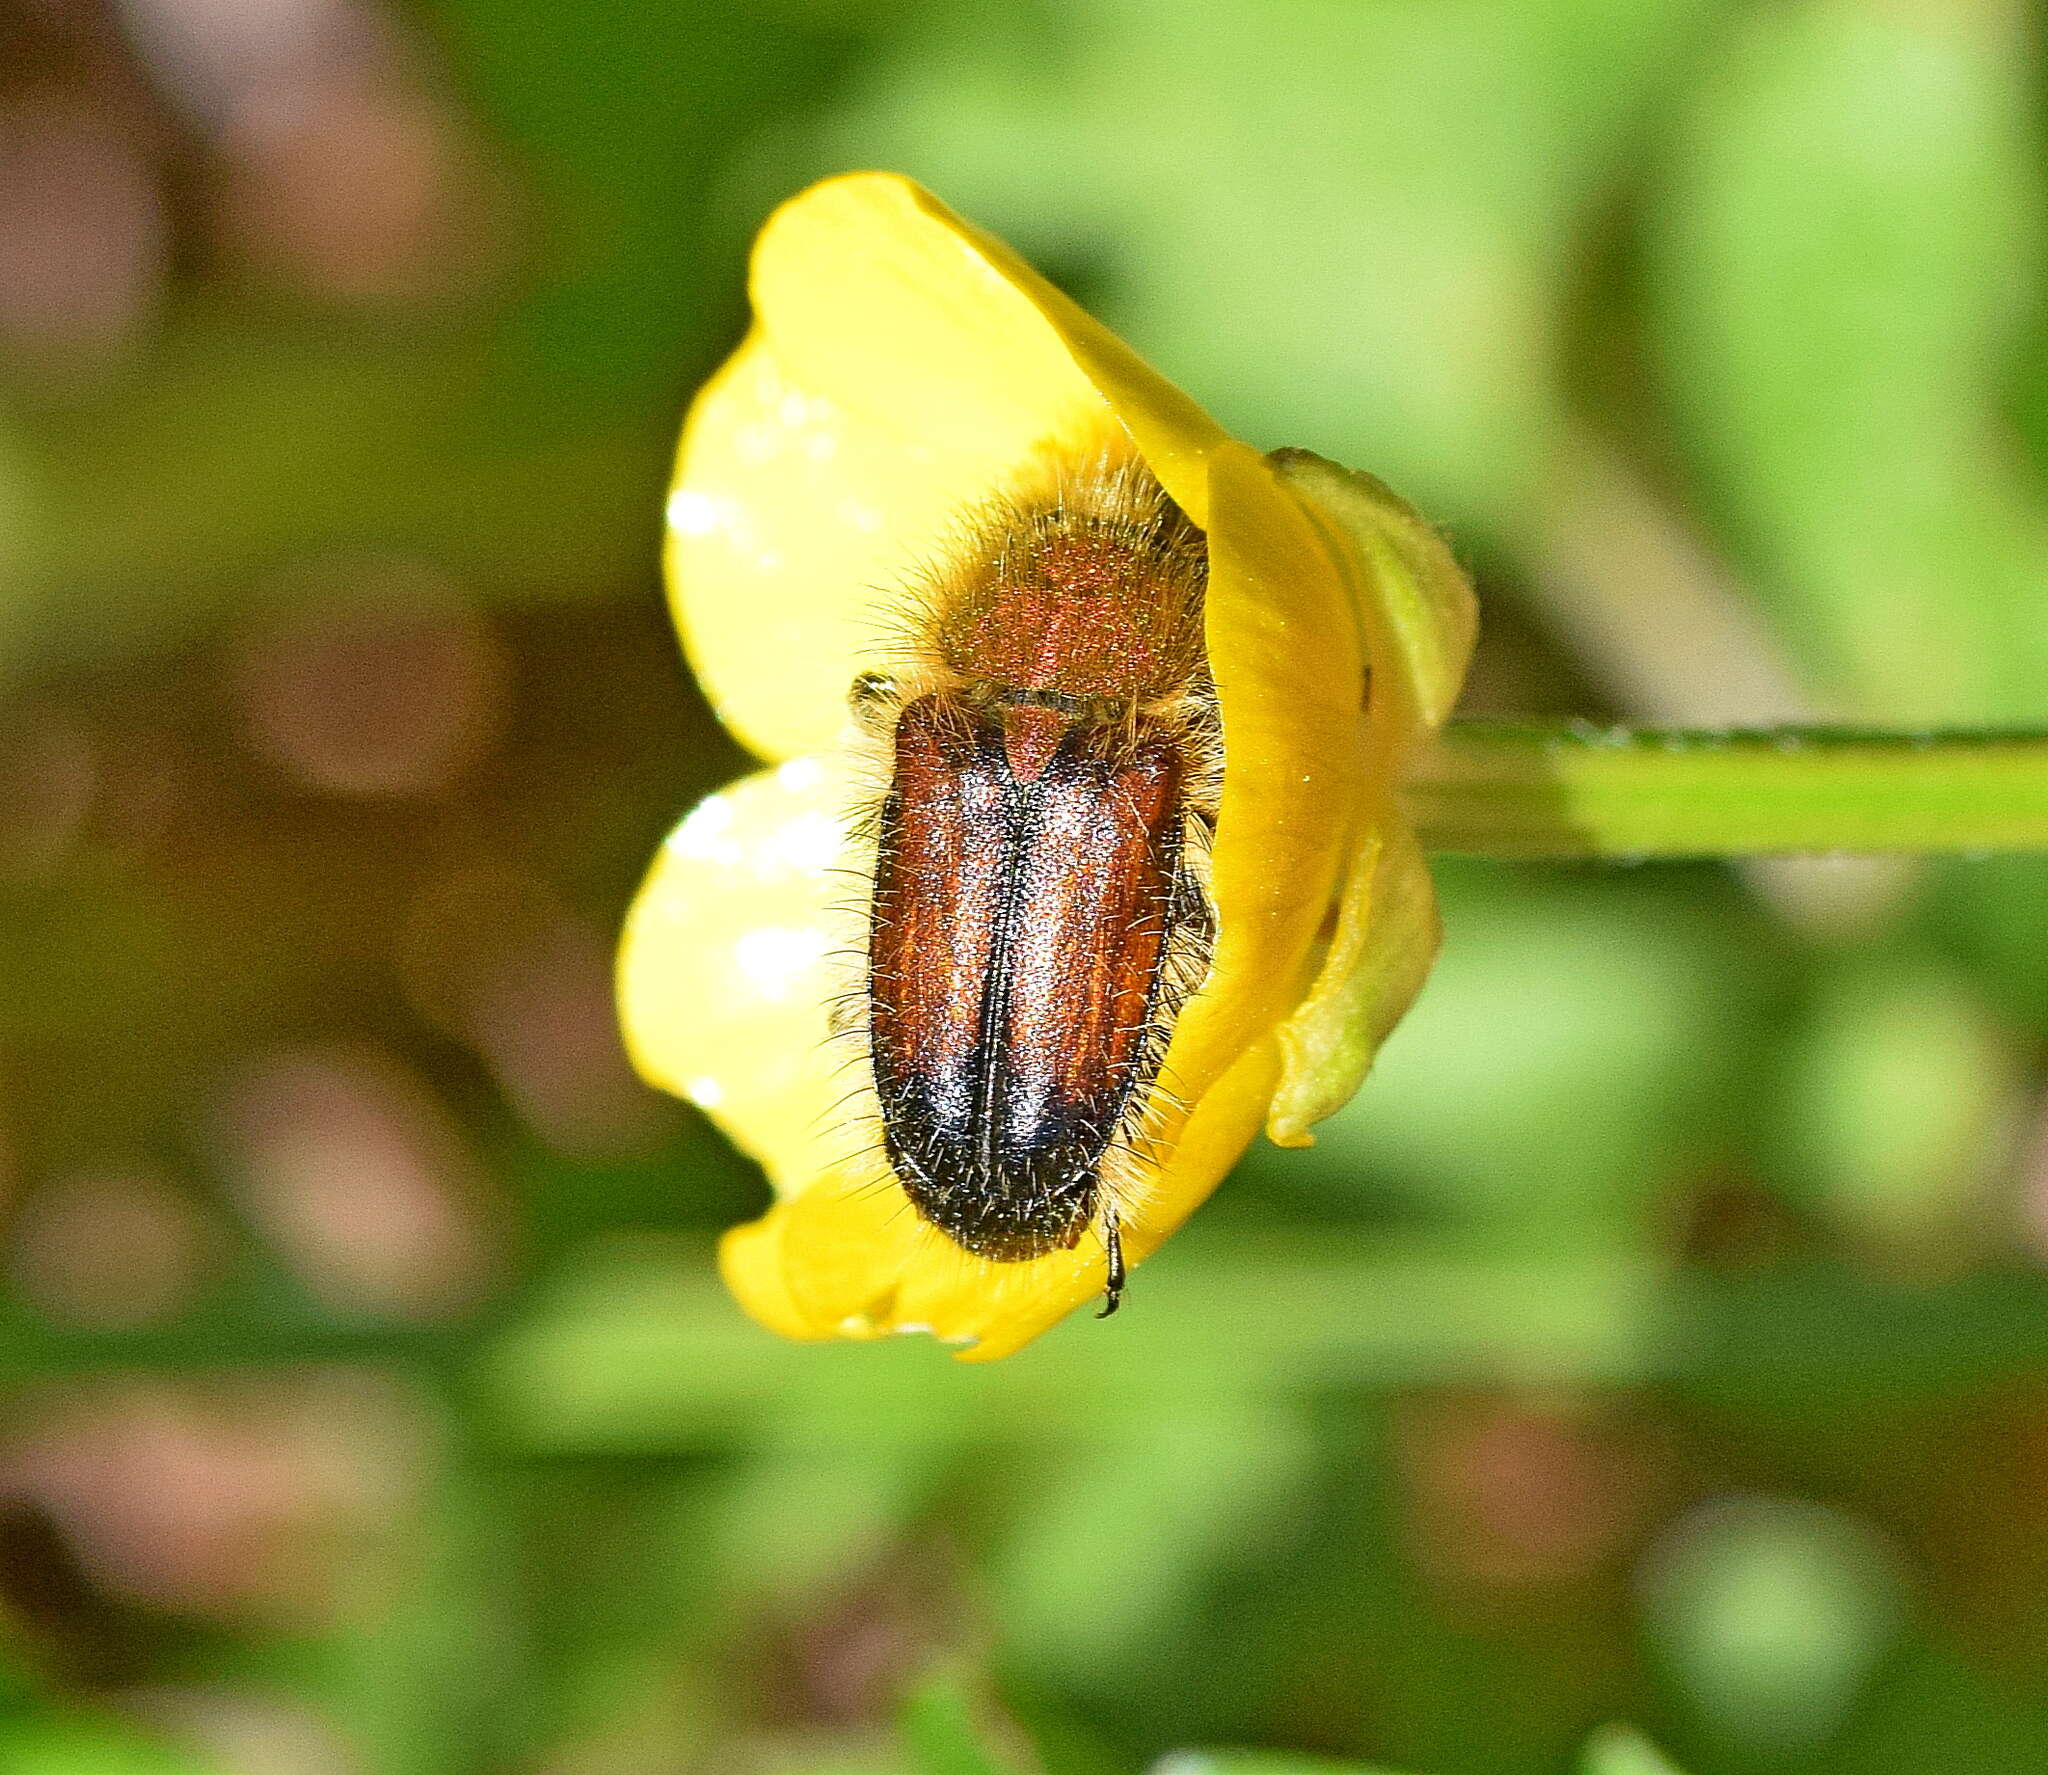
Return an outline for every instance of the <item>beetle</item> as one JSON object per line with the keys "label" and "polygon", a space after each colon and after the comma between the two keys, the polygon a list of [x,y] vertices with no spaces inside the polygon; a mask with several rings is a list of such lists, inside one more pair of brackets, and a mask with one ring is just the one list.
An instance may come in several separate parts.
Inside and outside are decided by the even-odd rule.
{"label": "beetle", "polygon": [[1030,478],[963,516],[947,550],[907,585],[897,674],[863,674],[851,692],[857,719],[875,743],[885,787],[870,822],[871,869],[856,1020],[888,1170],[920,1218],[969,1253],[1015,1263],[1074,1246],[1094,1227],[1105,1251],[1105,1318],[1119,1306],[1126,1283],[1119,1202],[1142,1187],[1146,1131],[1168,1085],[1160,1072],[1175,1018],[1207,970],[1215,925],[1205,879],[1221,776],[1221,733],[1202,643],[1207,543],[1127,444],[1049,452]]}

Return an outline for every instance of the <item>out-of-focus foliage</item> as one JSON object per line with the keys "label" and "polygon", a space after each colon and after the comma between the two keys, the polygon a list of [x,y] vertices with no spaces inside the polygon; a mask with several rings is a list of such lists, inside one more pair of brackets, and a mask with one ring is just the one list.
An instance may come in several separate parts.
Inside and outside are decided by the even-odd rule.
{"label": "out-of-focus foliage", "polygon": [[774,200],[838,167],[896,165],[1033,256],[1242,434],[1368,466],[1449,526],[1487,601],[1469,712],[1610,719],[2048,721],[2041,9],[2013,0],[1035,0],[1031,3],[639,0],[18,0],[0,25],[0,1775],[1218,1775],[2020,1771],[2048,1762],[2048,1191],[2041,1104],[2048,1025],[2048,873],[2038,861],[1610,870],[1445,866],[1445,959],[1363,1096],[1305,1153],[1256,1152],[1107,1325],[1073,1323],[1007,1365],[963,1371],[922,1345],[793,1349],[746,1326],[715,1287],[709,1243],[762,1189],[702,1123],[632,1081],[611,1030],[607,967],[618,912],[661,831],[737,762],[680,676],[654,582],[660,494],[683,401],[738,332],[744,243]]}

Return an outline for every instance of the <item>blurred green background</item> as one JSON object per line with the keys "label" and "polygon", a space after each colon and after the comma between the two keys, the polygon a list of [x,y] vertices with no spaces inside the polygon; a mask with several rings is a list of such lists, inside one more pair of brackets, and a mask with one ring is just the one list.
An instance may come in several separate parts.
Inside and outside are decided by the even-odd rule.
{"label": "blurred green background", "polygon": [[655,578],[661,493],[680,410],[742,326],[744,245],[769,205],[829,170],[898,166],[1038,260],[1243,435],[1369,466],[1448,525],[1486,600],[1469,713],[1657,721],[2048,722],[2048,344],[2041,12],[2016,0],[434,0],[0,0],[0,1775],[1293,1775],[1365,1764],[1420,1775],[2041,1770],[2048,1762],[2048,869],[2026,858],[1593,869],[1446,862],[1444,963],[1365,1094],[1306,1155],[1259,1150],[1105,1326],[1081,1319],[1005,1365],[962,1369],[927,1344],[798,1349],[752,1329],[715,1286],[710,1241],[764,1192],[703,1121],[631,1080],[609,1019],[609,943],[640,869],[683,808],[742,764],[682,678]]}

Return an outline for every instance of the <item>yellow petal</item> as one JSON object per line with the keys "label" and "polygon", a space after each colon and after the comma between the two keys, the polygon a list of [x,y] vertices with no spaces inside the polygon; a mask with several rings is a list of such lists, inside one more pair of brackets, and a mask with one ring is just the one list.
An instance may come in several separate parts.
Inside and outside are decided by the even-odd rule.
{"label": "yellow petal", "polygon": [[721,719],[760,755],[776,759],[832,749],[843,738],[846,690],[858,672],[887,659],[906,575],[938,558],[961,514],[1016,477],[1048,443],[1084,445],[1114,426],[1107,395],[1169,489],[1199,523],[1205,498],[1203,459],[1223,435],[1192,404],[1003,247],[979,235],[915,185],[892,174],[854,174],[812,187],[772,215],[754,249],[751,282],[756,324],[745,343],[700,396],[686,425],[668,509],[668,567],[675,617],[693,668]]}
{"label": "yellow petal", "polygon": [[781,1224],[772,1210],[770,1215],[727,1231],[719,1243],[719,1268],[729,1292],[758,1324],[780,1336],[802,1341],[818,1341],[846,1335],[842,1328],[816,1322],[799,1306],[790,1288],[783,1252]]}
{"label": "yellow petal", "polygon": [[799,759],[743,779],[701,802],[667,839],[627,919],[619,952],[618,997],[627,1049],[641,1077],[704,1108],[784,1188],[796,1187],[845,1155],[859,1140],[836,1113],[860,1055],[830,1035],[829,1002],[859,979],[844,957],[859,933],[841,874],[848,814],[860,796],[844,765],[833,759]]}
{"label": "yellow petal", "polygon": [[[1333,905],[1339,875],[1367,797],[1363,658],[1348,593],[1327,545],[1300,504],[1256,451],[1232,441],[1214,453],[1210,473],[1210,583],[1206,637],[1222,715],[1225,757],[1223,794],[1213,853],[1212,890],[1220,924],[1210,977],[1182,1012],[1161,1076],[1176,1094],[1195,1100],[1295,1007],[1309,983],[1318,935]],[[1172,1200],[1178,1218],[1195,1205]]]}

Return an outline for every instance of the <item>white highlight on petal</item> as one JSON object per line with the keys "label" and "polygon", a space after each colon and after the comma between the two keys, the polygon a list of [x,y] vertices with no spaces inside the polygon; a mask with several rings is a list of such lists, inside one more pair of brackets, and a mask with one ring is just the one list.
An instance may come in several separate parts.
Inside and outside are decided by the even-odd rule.
{"label": "white highlight on petal", "polygon": [[666,509],[668,522],[671,528],[683,534],[698,536],[709,534],[716,528],[719,520],[718,503],[712,496],[700,490],[678,488],[669,498]]}
{"label": "white highlight on petal", "polygon": [[724,1100],[725,1088],[719,1080],[709,1075],[690,1078],[685,1084],[684,1093],[688,1100],[700,1108],[707,1110],[716,1108]]}
{"label": "white highlight on petal", "polygon": [[759,861],[766,866],[779,866],[805,873],[819,874],[835,866],[843,849],[844,837],[839,821],[826,810],[813,810],[798,815],[778,827],[764,842]]}
{"label": "white highlight on petal", "polygon": [[732,834],[735,812],[730,796],[716,793],[703,801],[674,829],[665,844],[675,856],[704,860],[727,865],[737,863],[742,855],[742,846]]}
{"label": "white highlight on petal", "polygon": [[786,1002],[805,975],[821,961],[830,945],[826,933],[815,927],[788,927],[768,926],[749,931],[735,941],[731,954],[734,965],[758,998],[771,1002]]}

